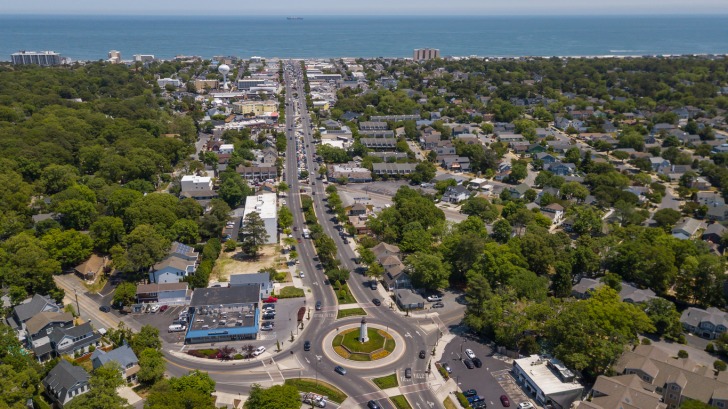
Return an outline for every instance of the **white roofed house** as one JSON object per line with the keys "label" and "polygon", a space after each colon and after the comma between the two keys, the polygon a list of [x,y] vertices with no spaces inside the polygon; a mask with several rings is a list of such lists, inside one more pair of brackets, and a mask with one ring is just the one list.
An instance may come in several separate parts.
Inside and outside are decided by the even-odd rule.
{"label": "white roofed house", "polygon": [[211,200],[218,197],[217,191],[213,190],[213,183],[211,178],[193,175],[187,175],[182,177],[180,183],[181,187],[180,196],[184,198],[191,198],[199,202],[203,205],[207,204]]}
{"label": "white roofed house", "polygon": [[538,355],[532,355],[528,357],[514,360],[513,374],[516,379],[528,392],[533,394],[537,402],[545,406],[550,405],[559,408],[570,408],[572,403],[580,399],[584,389],[582,385],[576,381],[576,375],[559,360],[542,357]]}

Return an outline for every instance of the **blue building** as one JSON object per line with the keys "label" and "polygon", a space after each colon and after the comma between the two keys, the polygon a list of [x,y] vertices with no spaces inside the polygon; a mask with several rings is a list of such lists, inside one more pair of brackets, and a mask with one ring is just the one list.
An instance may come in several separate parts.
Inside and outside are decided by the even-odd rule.
{"label": "blue building", "polygon": [[260,290],[259,286],[249,285],[237,287],[201,288],[194,290],[190,305],[189,324],[185,339],[186,344],[219,342],[249,339],[256,339],[259,328],[259,314]]}

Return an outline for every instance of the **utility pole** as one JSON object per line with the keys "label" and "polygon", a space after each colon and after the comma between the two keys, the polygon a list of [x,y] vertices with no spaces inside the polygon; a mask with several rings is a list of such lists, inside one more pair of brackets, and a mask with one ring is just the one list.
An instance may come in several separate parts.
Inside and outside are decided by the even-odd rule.
{"label": "utility pole", "polygon": [[80,318],[80,306],[78,298],[78,294],[76,289],[74,289],[75,298],[77,306],[77,313]]}

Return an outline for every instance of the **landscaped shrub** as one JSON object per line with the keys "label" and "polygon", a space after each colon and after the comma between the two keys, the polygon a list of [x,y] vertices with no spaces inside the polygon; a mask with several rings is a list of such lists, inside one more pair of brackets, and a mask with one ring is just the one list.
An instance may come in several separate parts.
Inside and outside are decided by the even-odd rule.
{"label": "landscaped shrub", "polygon": [[471,406],[467,399],[463,394],[462,392],[456,392],[456,396],[459,402],[463,408],[470,408]]}

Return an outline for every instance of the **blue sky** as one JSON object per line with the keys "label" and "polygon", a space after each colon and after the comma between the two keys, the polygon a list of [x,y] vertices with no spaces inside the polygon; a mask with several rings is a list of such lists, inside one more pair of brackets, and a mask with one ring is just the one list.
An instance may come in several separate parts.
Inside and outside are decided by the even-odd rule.
{"label": "blue sky", "polygon": [[136,14],[159,15],[372,15],[531,15],[538,14],[561,15],[582,15],[607,14],[616,15],[686,14],[728,14],[728,1],[724,0],[530,0],[360,0],[278,0],[274,1],[230,0],[205,1],[197,0],[47,0],[13,1],[0,1],[0,14],[26,13],[39,14]]}

